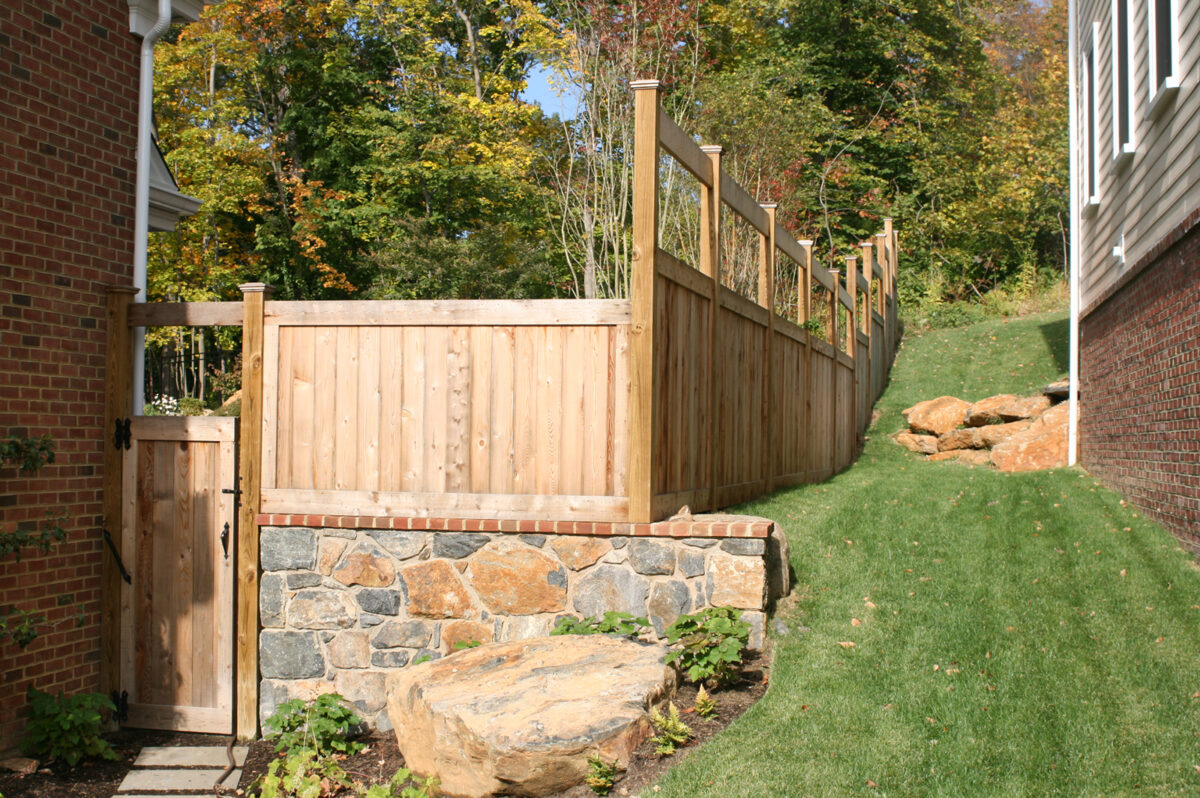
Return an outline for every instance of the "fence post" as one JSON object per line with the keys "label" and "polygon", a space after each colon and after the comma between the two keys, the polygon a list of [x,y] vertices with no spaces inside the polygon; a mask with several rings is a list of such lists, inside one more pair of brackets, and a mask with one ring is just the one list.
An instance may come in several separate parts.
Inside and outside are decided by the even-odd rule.
{"label": "fence post", "polygon": [[[845,258],[846,266],[846,281],[850,302],[848,313],[847,346],[852,363],[851,424],[852,449],[857,450],[858,443],[859,411],[859,393],[861,388],[859,380],[859,365],[857,335],[859,318],[857,311],[858,306],[857,291],[858,260],[857,256],[849,256]],[[855,454],[851,451],[850,458]]]}
{"label": "fence post", "polygon": [[885,324],[888,331],[887,339],[889,360],[898,342],[896,287],[896,240],[893,219],[889,217],[884,219],[884,231],[886,256],[884,270],[885,285],[884,289],[885,299]]}
{"label": "fence post", "polygon": [[867,282],[867,289],[863,295],[862,306],[862,312],[867,340],[867,363],[868,405],[873,404],[877,397],[875,390],[874,370],[873,319],[872,313],[873,307],[874,283],[874,263],[873,259],[874,247],[870,241],[860,242],[862,261],[862,270]]}
{"label": "fence post", "polygon": [[774,488],[775,454],[774,418],[774,403],[772,399],[775,302],[775,289],[776,203],[761,203],[768,216],[768,233],[760,236],[758,303],[767,310],[767,323],[765,335],[765,357],[763,371],[763,395],[762,418],[764,436],[763,457],[763,474],[766,492],[771,493]]}
{"label": "fence post", "polygon": [[[110,534],[119,551],[122,539],[123,450],[113,445],[112,436],[116,420],[129,415],[132,396],[132,338],[128,324],[128,308],[139,289],[130,286],[108,286],[107,291],[106,320],[107,330],[104,425],[102,430],[103,452],[103,488],[102,529]],[[108,551],[102,551],[100,690],[105,695],[120,689],[121,623],[120,613],[122,581],[116,561]]]}
{"label": "fence post", "polygon": [[236,732],[239,739],[250,739],[257,735],[258,691],[258,645],[259,545],[257,521],[261,498],[263,398],[263,321],[265,300],[272,289],[263,283],[248,283],[238,286],[243,294],[243,379],[239,442],[239,477],[240,499],[236,547],[237,555],[237,641],[235,678]]}
{"label": "fence post", "polygon": [[635,121],[633,191],[632,305],[630,363],[630,460],[628,469],[629,489],[629,522],[644,523],[653,521],[654,457],[657,428],[654,406],[658,396],[654,320],[656,305],[656,265],[659,175],[659,82],[655,80],[638,80],[630,83],[635,96]]}
{"label": "fence post", "polygon": [[[802,413],[803,446],[805,450],[804,461],[806,476],[811,466],[810,453],[812,449],[810,435],[810,428],[812,389],[811,369],[812,331],[805,326],[804,371]],[[807,323],[811,317],[811,281],[813,257],[813,240],[802,240],[798,242],[803,251],[803,263],[799,264],[798,307],[798,314],[802,325]]]}
{"label": "fence post", "polygon": [[723,148],[718,145],[707,145],[700,148],[708,155],[712,171],[712,185],[703,187],[701,193],[701,271],[711,278],[710,289],[710,310],[708,352],[709,398],[708,428],[705,439],[707,448],[709,491],[708,509],[712,511],[718,509],[719,470],[721,419],[719,408],[720,387],[722,376],[722,360],[719,356],[721,311],[720,304],[721,270],[721,228],[723,212],[721,198],[721,159]]}

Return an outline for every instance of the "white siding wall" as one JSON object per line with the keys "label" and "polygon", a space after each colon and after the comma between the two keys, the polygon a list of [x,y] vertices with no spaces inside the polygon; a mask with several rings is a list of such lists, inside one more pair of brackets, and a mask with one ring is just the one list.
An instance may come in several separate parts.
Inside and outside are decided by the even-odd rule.
{"label": "white siding wall", "polygon": [[[1200,88],[1197,75],[1200,70],[1200,0],[1176,0],[1181,87],[1177,96],[1156,120],[1149,119],[1149,63],[1148,16],[1149,0],[1133,0],[1130,17],[1132,32],[1131,73],[1134,89],[1133,122],[1137,149],[1132,161],[1121,170],[1114,169],[1113,140],[1112,0],[1080,0],[1078,10],[1079,59],[1084,57],[1092,35],[1093,21],[1099,22],[1099,39],[1094,42],[1096,69],[1097,174],[1099,205],[1082,219],[1081,306],[1085,312],[1151,248],[1200,205]],[[1112,249],[1119,244],[1123,233],[1125,244],[1124,264],[1112,256]],[[1080,102],[1085,101],[1085,92],[1079,91]]]}

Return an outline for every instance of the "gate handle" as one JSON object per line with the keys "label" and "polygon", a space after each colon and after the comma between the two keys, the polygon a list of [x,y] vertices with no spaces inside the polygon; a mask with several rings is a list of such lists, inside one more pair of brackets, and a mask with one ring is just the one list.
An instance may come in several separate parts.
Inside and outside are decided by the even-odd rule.
{"label": "gate handle", "polygon": [[120,554],[116,548],[111,536],[107,529],[102,529],[103,534],[103,538],[114,558],[120,573],[124,581],[128,584],[132,584],[131,577],[123,563]]}
{"label": "gate handle", "polygon": [[229,555],[228,548],[230,532],[230,524],[226,522],[220,536],[221,543],[223,548],[224,558],[228,559]]}

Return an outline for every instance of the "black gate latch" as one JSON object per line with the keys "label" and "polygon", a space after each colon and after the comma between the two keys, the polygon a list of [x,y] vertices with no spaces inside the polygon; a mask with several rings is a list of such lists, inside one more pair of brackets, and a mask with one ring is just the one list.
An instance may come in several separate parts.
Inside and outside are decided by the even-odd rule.
{"label": "black gate latch", "polygon": [[111,692],[112,703],[115,709],[114,718],[118,723],[125,723],[128,719],[128,694],[126,690],[119,693],[115,690]]}
{"label": "black gate latch", "polygon": [[114,420],[114,435],[113,442],[115,448],[129,450],[131,447],[131,418],[118,418]]}

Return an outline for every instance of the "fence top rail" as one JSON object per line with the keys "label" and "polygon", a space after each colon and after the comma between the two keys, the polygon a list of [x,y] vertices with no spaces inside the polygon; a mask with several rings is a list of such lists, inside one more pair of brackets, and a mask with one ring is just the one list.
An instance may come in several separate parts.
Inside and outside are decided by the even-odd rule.
{"label": "fence top rail", "polygon": [[683,129],[660,107],[658,120],[660,145],[680,164],[705,186],[711,188],[713,184],[711,160]]}
{"label": "fence top rail", "polygon": [[726,172],[721,173],[721,198],[723,203],[745,220],[759,232],[764,235],[770,235],[770,218],[766,210],[741,186]]}

